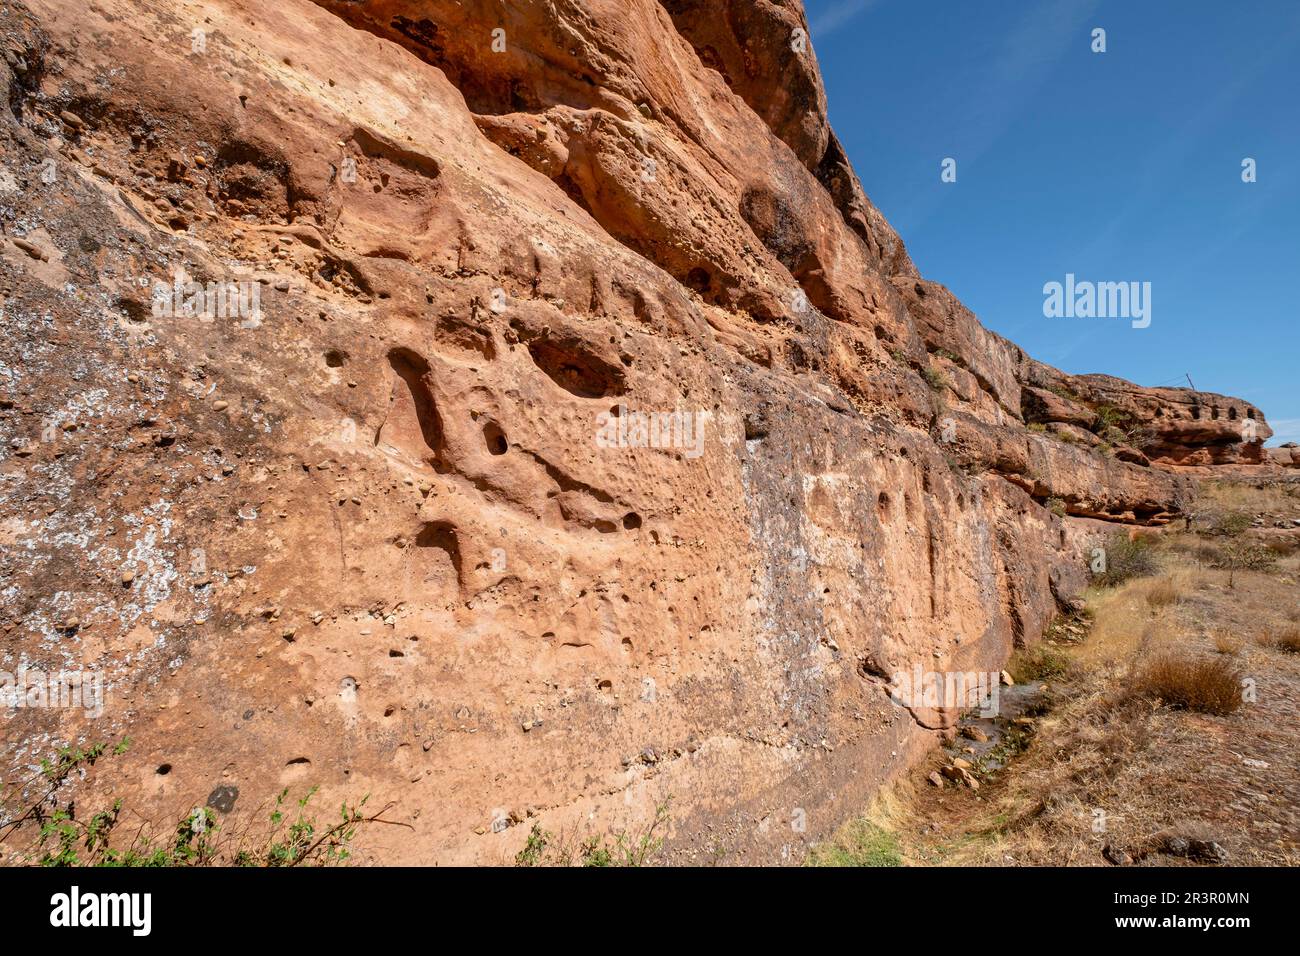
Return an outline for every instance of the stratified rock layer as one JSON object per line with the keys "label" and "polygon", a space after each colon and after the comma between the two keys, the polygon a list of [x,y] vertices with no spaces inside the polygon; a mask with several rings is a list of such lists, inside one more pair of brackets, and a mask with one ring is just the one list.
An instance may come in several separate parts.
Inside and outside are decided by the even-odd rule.
{"label": "stratified rock layer", "polygon": [[[104,714],[21,709],[5,722],[6,780],[67,741],[132,736],[125,770],[86,781],[156,821],[179,815],[222,786],[222,813],[258,813],[281,787],[321,786],[324,806],[365,795],[410,827],[366,830],[366,853],[396,863],[506,862],[532,825],[586,834],[640,827],[671,802],[666,860],[795,861],[953,723],[954,707],[895,706],[886,685],[897,671],[997,671],[1014,645],[1033,640],[1086,580],[1082,552],[1106,526],[1065,516],[1157,524],[1183,509],[1190,483],[1172,468],[1262,461],[1263,414],[1237,399],[1056,372],[987,330],[942,287],[919,279],[898,237],[867,198],[825,119],[825,99],[798,3],[674,0],[501,3],[31,0],[5,7],[1,184],[4,390],[1,397],[5,668],[101,669],[112,684]],[[261,308],[207,319],[164,307],[187,282],[251,282]],[[637,440],[646,413],[658,413],[655,443]]]}

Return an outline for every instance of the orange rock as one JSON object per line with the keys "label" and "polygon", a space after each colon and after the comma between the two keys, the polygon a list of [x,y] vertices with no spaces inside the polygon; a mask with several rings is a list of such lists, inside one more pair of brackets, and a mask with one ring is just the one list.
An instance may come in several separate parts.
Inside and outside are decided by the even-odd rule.
{"label": "orange rock", "polygon": [[[85,621],[97,641],[91,661],[112,679],[106,719],[133,739],[113,787],[135,814],[155,820],[222,787],[241,796],[215,804],[218,813],[258,813],[285,787],[321,786],[321,805],[370,799],[410,826],[364,829],[356,849],[385,863],[492,863],[513,857],[529,836],[505,808],[533,807],[549,832],[636,830],[672,799],[666,861],[776,806],[800,808],[807,840],[823,839],[969,709],[969,700],[894,701],[890,680],[902,672],[997,674],[1016,643],[1031,643],[1084,586],[1091,543],[1120,523],[1161,524],[1187,506],[1191,469],[1276,460],[1261,411],[1234,398],[1059,373],[987,329],[941,285],[919,278],[900,238],[871,203],[829,127],[814,55],[794,41],[807,20],[795,0],[568,0],[544,4],[209,0],[206,53],[153,39],[176,34],[167,6],[120,0],[29,0],[13,31],[86,40],[49,46],[43,67],[90,116],[135,116],[148,135],[97,142],[95,159],[123,176],[113,184],[71,176],[13,201],[17,219],[43,217],[63,271],[6,246],[17,300],[69,339],[64,345],[0,342],[0,360],[22,371],[33,416],[5,416],[8,501],[49,521],[15,523],[25,560],[6,570],[13,653],[34,660],[71,635],[34,622]],[[31,740],[82,735],[81,714],[27,710],[5,732]],[[779,862],[788,830],[735,833],[736,862]],[[37,445],[38,425],[75,395],[85,431]],[[38,168],[45,149],[5,110],[14,167]],[[216,315],[162,308],[201,289]],[[185,236],[140,216],[147,197]],[[121,236],[88,252],[86,236]]]}

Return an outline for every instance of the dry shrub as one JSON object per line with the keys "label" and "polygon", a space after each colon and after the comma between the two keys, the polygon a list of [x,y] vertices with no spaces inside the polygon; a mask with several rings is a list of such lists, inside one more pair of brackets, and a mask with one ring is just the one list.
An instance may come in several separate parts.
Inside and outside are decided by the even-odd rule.
{"label": "dry shrub", "polygon": [[1221,654],[1230,655],[1236,655],[1241,651],[1243,644],[1241,640],[1225,632],[1221,631],[1215,633],[1213,640],[1216,651]]}
{"label": "dry shrub", "polygon": [[1232,571],[1242,570],[1253,571],[1267,571],[1273,569],[1277,562],[1279,556],[1268,547],[1253,543],[1240,542],[1232,544],[1221,550],[1216,558],[1210,563],[1212,567]]}
{"label": "dry shrub", "polygon": [[1279,649],[1285,652],[1295,654],[1300,652],[1300,628],[1289,628],[1278,635],[1273,643]]}
{"label": "dry shrub", "polygon": [[1221,551],[1216,545],[1202,543],[1198,545],[1193,549],[1196,560],[1203,564],[1213,567],[1217,565],[1221,557]]}
{"label": "dry shrub", "polygon": [[1225,658],[1197,658],[1163,654],[1148,662],[1136,677],[1135,689],[1138,693],[1157,699],[1170,707],[1214,714],[1227,714],[1236,710],[1242,704],[1241,689],[1242,672]]}
{"label": "dry shrub", "polygon": [[1177,584],[1170,578],[1163,578],[1153,583],[1148,589],[1145,595],[1145,600],[1148,606],[1154,611],[1169,607],[1178,601],[1181,595]]}

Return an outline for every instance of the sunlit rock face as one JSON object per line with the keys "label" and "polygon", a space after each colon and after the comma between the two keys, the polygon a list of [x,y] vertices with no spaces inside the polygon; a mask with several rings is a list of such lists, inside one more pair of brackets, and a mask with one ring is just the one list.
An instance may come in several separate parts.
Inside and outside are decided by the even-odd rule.
{"label": "sunlit rock face", "polygon": [[535,822],[551,832],[609,833],[642,827],[667,803],[666,862],[794,862],[949,729],[965,702],[898,695],[899,675],[997,672],[1014,646],[1032,641],[1087,580],[1085,553],[1119,523],[1160,525],[1185,508],[1190,481],[1175,469],[1294,461],[1259,449],[1270,433],[1259,409],[1231,398],[1058,373],[987,330],[943,287],[919,277],[897,235],[870,202],[826,121],[824,94],[799,3],[728,0],[558,0],[550,2],[28,0],[7,5],[0,196],[4,226],[0,516],[3,522],[3,669],[92,670],[107,682],[103,708],[20,708],[5,723],[6,780],[66,742],[132,737],[130,752],[80,786],[121,796],[146,818],[168,820],[214,795],[222,815],[259,814],[282,788],[320,787],[323,807],[362,797],[408,826],[367,829],[361,854],[388,863],[509,862]]}

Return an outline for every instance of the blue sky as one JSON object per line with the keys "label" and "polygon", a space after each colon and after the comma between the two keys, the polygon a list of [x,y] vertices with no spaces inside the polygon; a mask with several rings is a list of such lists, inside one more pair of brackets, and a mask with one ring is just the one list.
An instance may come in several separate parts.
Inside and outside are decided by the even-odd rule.
{"label": "blue sky", "polygon": [[[831,121],[873,202],[899,231],[922,275],[948,286],[992,329],[1009,337],[1037,358],[1072,373],[1107,372],[1147,385],[1185,385],[1187,372],[1198,389],[1238,396],[1259,405],[1277,434],[1268,444],[1300,440],[1300,4],[1290,0],[805,0],[811,36],[827,88]],[[1151,325],[1140,329],[1124,318],[1045,318],[1043,286],[1068,274],[1095,282],[1151,282]],[[1106,30],[1106,53],[1092,53],[1093,28]],[[956,183],[941,182],[941,163],[956,159]],[[1242,182],[1242,160],[1255,159],[1257,182]]]}

